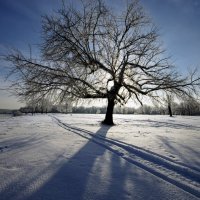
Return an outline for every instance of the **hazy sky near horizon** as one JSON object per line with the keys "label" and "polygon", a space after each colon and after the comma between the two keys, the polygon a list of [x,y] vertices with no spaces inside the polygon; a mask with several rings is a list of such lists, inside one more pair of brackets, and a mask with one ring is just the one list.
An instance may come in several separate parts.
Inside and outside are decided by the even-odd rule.
{"label": "hazy sky near horizon", "polygon": [[[172,56],[172,61],[183,73],[190,67],[200,67],[200,0],[141,0],[141,2],[148,15],[152,18],[153,22],[157,25],[164,47],[167,51],[167,55]],[[45,14],[50,14],[53,10],[57,10],[61,4],[61,0],[0,0],[0,55],[5,54],[9,48],[15,48],[19,49],[23,52],[27,52],[29,48],[28,45],[32,45],[34,50],[41,41],[41,16]],[[0,108],[18,108],[24,104],[17,103],[17,98],[11,95],[3,89],[9,84],[5,82],[6,64],[1,61],[0,64]],[[107,0],[113,5],[118,4],[120,8],[120,0]]]}

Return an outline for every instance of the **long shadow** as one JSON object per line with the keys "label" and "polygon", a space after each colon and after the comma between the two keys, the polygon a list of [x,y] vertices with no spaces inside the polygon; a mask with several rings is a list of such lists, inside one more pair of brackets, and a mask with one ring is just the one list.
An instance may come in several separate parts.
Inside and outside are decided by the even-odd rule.
{"label": "long shadow", "polygon": [[146,126],[150,127],[149,126],[158,128],[161,127],[166,127],[176,129],[182,129],[191,130],[195,130],[199,131],[200,130],[200,126],[197,126],[185,124],[178,123],[168,122],[164,122],[153,120],[137,120],[137,122],[141,122],[141,123],[138,124],[135,124],[134,122],[134,126],[141,126],[141,124],[142,123],[143,124],[142,125]]}
{"label": "long shadow", "polygon": [[[136,200],[145,199],[173,199],[178,199],[180,195],[175,193],[171,196],[169,190],[170,186],[166,184],[162,184],[161,180],[158,178],[128,162],[122,159],[117,155],[111,152],[103,146],[104,142],[102,139],[101,145],[97,145],[94,140],[89,139],[84,146],[69,159],[65,161],[61,154],[62,161],[56,169],[55,165],[60,162],[59,158],[49,166],[43,168],[38,174],[34,174],[28,178],[23,178],[27,174],[32,172],[27,171],[17,178],[1,195],[1,200],[19,199],[22,200],[37,200],[41,199],[48,200],[108,200],[138,199]],[[32,190],[32,194],[28,191],[29,195],[20,196],[19,193],[28,186],[34,187],[34,182],[40,180],[43,175],[52,169],[57,170],[46,182],[41,184],[39,188]],[[94,134],[95,136],[100,135],[105,138],[110,126],[101,126],[99,130]],[[187,194],[185,199],[195,199]],[[82,143],[84,143],[84,139],[82,139]],[[76,144],[74,148],[77,148]],[[68,151],[71,148],[67,148]]]}
{"label": "long shadow", "polygon": [[[7,152],[11,151],[24,150],[28,150],[29,147],[33,147],[33,145],[39,145],[42,140],[46,137],[48,136],[39,136],[41,137],[36,136],[32,135],[34,136],[26,136],[19,138],[13,138],[5,140],[1,142],[0,143],[0,150],[2,150],[1,153],[5,151],[4,150]],[[23,149],[24,148],[26,149]]]}
{"label": "long shadow", "polygon": [[[168,148],[166,149],[168,149],[175,153],[174,154],[179,156],[184,163],[187,163],[188,166],[193,169],[199,172],[200,172],[200,152],[184,144],[179,143],[178,146],[173,145],[173,144],[169,139],[168,137],[161,136],[157,136],[162,143]],[[184,153],[180,150],[184,150],[183,149],[189,153],[187,154]],[[191,161],[193,161],[192,164],[192,166],[190,166]],[[189,155],[191,156],[186,156]]]}
{"label": "long shadow", "polygon": [[[153,182],[149,177],[145,175],[145,171],[138,172],[138,168],[130,163],[123,160],[118,156],[109,152],[108,149],[104,148],[102,141],[102,146],[96,145],[93,140],[89,140],[78,152],[65,163],[63,165],[53,177],[38,190],[26,199],[31,200],[43,199],[52,200],[58,199],[61,200],[67,199],[72,200],[99,200],[134,199],[149,199],[149,192],[143,192],[148,190],[149,186],[152,186]],[[100,135],[105,137],[110,127],[108,126],[102,126],[94,135]],[[152,188],[151,192],[154,197],[159,196],[162,192],[165,197],[164,191],[162,191],[158,188]]]}
{"label": "long shadow", "polygon": [[[74,156],[69,159],[47,183],[35,193],[26,199],[69,199],[80,200],[85,198],[85,196],[90,195],[86,193],[88,180],[90,176],[96,173],[96,172],[92,170],[95,162],[98,158],[103,156],[106,150],[105,148],[96,146],[96,145],[93,141],[89,140]],[[110,127],[108,126],[101,126],[99,130],[96,133],[97,136],[100,132],[104,137],[105,136]]]}

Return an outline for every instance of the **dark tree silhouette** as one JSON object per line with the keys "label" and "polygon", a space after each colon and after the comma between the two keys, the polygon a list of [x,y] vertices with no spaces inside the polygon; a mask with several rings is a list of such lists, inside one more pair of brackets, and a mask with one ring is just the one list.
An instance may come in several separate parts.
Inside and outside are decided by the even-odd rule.
{"label": "dark tree silhouette", "polygon": [[43,42],[41,46],[41,59],[39,60],[27,57],[17,50],[6,56],[6,60],[13,64],[13,69],[12,73],[17,74],[19,78],[15,85],[19,95],[28,97],[33,95],[39,98],[48,96],[57,97],[61,101],[66,98],[76,99],[87,98],[106,98],[108,103],[106,115],[103,123],[113,125],[113,110],[116,103],[124,104],[131,98],[135,99],[141,103],[141,98],[144,94],[154,98],[158,96],[157,91],[164,90],[172,92],[186,93],[194,88],[192,87],[199,84],[199,79],[192,76],[182,77],[174,71],[174,67],[169,64],[168,58],[164,57],[162,48],[158,40],[157,30],[145,14],[142,8],[137,0],[131,0],[122,6],[122,10],[119,12],[112,9],[102,0],[85,1],[81,0],[79,6],[77,7],[63,5],[59,11],[50,16],[43,17]]}
{"label": "dark tree silhouette", "polygon": [[174,98],[173,94],[169,93],[166,93],[165,95],[166,97],[164,99],[165,103],[166,101],[169,116],[172,117],[173,115],[172,109],[172,105],[174,100]]}

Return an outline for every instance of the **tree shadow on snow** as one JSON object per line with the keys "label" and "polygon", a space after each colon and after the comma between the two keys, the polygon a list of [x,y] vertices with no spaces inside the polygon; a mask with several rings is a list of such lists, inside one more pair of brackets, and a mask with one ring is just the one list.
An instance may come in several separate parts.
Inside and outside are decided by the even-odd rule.
{"label": "tree shadow on snow", "polygon": [[[62,155],[52,164],[41,169],[39,173],[30,172],[28,169],[9,185],[7,189],[0,193],[2,199],[38,200],[40,199],[51,200],[98,200],[135,199],[159,199],[165,196],[165,199],[169,199],[165,188],[160,185],[160,178],[155,183],[155,176],[152,180],[152,175],[130,163],[126,161],[104,146],[104,140],[99,143],[94,143],[96,142],[90,138],[83,147],[70,158],[66,160]],[[100,135],[105,138],[110,127],[108,126],[102,125],[99,130],[95,133],[94,137]],[[53,168],[54,174],[45,182],[40,184],[40,178],[52,171]],[[39,185],[39,188],[31,190],[26,188],[34,188],[34,184]],[[27,195],[21,195],[19,194],[25,190],[27,190]],[[174,194],[174,198],[176,198],[176,194]],[[81,140],[78,136],[77,139]]]}
{"label": "tree shadow on snow", "polygon": [[180,142],[178,143],[174,142],[170,139],[168,137],[162,136],[157,136],[159,140],[163,143],[164,147],[166,147],[167,150],[168,148],[170,152],[175,155],[178,155],[183,162],[188,166],[193,169],[199,172],[200,172],[200,152],[191,147],[185,143],[185,144]]}
{"label": "tree shadow on snow", "polygon": [[132,124],[135,126],[139,126],[143,125],[141,126],[153,127],[157,128],[161,127],[161,128],[165,127],[169,128],[178,129],[195,130],[199,131],[200,129],[200,127],[198,126],[190,125],[182,123],[173,122],[173,119],[170,123],[170,121],[166,122],[164,122],[153,120],[149,120],[149,119],[147,120],[137,120],[138,124],[136,123]]}

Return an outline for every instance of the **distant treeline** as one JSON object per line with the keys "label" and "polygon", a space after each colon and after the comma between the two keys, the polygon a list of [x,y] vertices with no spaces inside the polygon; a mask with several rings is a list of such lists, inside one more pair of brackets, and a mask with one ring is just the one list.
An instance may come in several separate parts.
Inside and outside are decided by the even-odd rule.
{"label": "distant treeline", "polygon": [[[114,113],[117,114],[150,114],[154,115],[158,114],[163,115],[169,114],[169,107],[170,105],[170,110],[172,113],[172,115],[200,115],[200,102],[195,99],[191,98],[187,98],[183,101],[179,103],[176,103],[171,99],[165,102],[165,104],[161,106],[160,104],[149,106],[151,105],[145,105],[138,107],[140,108],[129,107],[119,106],[115,106]],[[106,107],[98,107],[92,106],[94,107],[88,107],[81,106],[77,107],[72,107],[72,112],[75,113],[93,113],[102,114],[106,113]]]}
{"label": "distant treeline", "polygon": [[[69,102],[65,102],[64,104],[55,105],[48,101],[49,100],[43,99],[45,100],[37,102],[32,102],[25,107],[20,108],[18,111],[14,110],[2,109],[0,109],[0,113],[5,114],[12,114],[16,116],[25,113],[33,113],[31,114],[38,113],[79,113],[100,114],[105,114],[107,109],[106,106],[99,107],[97,106],[88,107],[86,106],[73,106],[73,104]],[[117,114],[150,114],[154,115],[158,114],[163,115],[169,114],[169,102],[161,106],[159,104],[150,106],[151,105],[145,105],[141,106],[138,108],[122,106],[115,106],[114,113]],[[180,103],[176,103],[172,101],[170,103],[171,110],[173,115],[200,115],[200,103],[197,101],[193,99],[185,99],[184,101]]]}
{"label": "distant treeline", "polygon": [[[48,108],[38,107],[30,107],[32,106],[20,108],[19,111],[22,113],[79,113],[98,114],[105,114],[106,112],[106,106],[100,107],[94,107],[96,106],[88,107],[82,106],[68,107],[59,105],[55,105]],[[143,105],[138,108],[128,107],[124,107],[116,106],[114,110],[115,115],[116,114],[141,114],[160,115],[166,115],[168,114],[168,110],[167,106],[155,106]],[[188,104],[182,103],[178,104],[174,103],[172,105],[172,111],[173,115],[200,115],[200,105],[192,103]]]}
{"label": "distant treeline", "polygon": [[[138,108],[128,107],[124,107],[116,106],[114,110],[114,113],[117,114],[141,114],[164,115],[168,114],[168,108],[164,106],[155,106],[143,105]],[[192,104],[188,105],[182,104],[174,104],[172,107],[172,111],[173,115],[200,115],[200,106],[198,105],[199,106]],[[72,109],[72,113],[81,113],[100,114],[105,114],[106,112],[106,107],[98,107],[92,106],[94,107],[88,107],[80,106],[78,107],[73,107]]]}
{"label": "distant treeline", "polygon": [[6,109],[0,109],[0,114],[12,114],[14,110]]}

